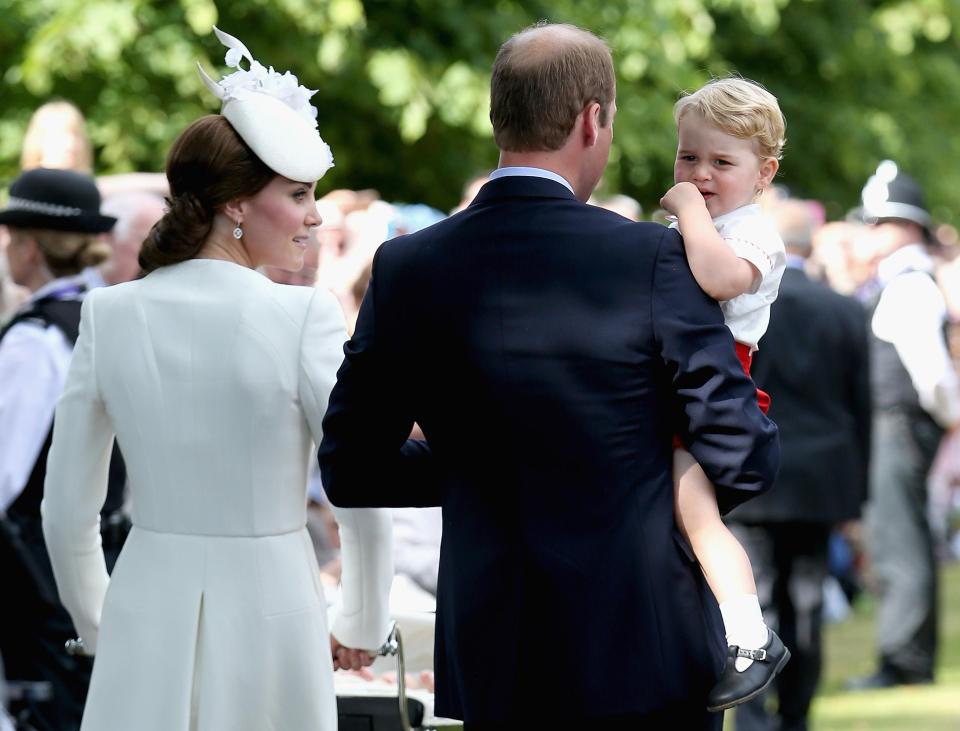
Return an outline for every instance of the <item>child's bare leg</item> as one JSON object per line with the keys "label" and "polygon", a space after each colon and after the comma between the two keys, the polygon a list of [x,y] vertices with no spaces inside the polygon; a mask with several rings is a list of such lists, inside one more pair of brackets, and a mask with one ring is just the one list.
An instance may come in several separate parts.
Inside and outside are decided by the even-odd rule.
{"label": "child's bare leg", "polygon": [[674,453],[675,504],[678,527],[689,542],[700,564],[708,583],[718,602],[722,603],[739,595],[757,593],[752,567],[745,551],[721,519],[717,504],[715,489],[701,468],[687,450],[678,449]]}
{"label": "child's bare leg", "polygon": [[[675,509],[678,526],[689,542],[700,564],[709,585],[720,606],[728,643],[749,649],[759,649],[767,642],[767,630],[762,618],[751,564],[744,549],[720,518],[714,487],[701,468],[687,451],[679,449],[674,452]],[[747,668],[752,661],[740,657],[737,661],[738,671]]]}

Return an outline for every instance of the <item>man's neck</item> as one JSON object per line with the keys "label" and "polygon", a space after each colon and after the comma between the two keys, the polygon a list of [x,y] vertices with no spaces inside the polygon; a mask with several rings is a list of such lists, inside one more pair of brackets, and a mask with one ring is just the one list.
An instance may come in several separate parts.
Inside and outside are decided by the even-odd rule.
{"label": "man's neck", "polygon": [[[577,167],[571,164],[563,150],[558,151],[538,152],[517,152],[501,151],[498,168],[513,167],[525,167],[538,168],[550,171],[562,177],[569,182],[578,198],[582,195],[580,176]],[[589,190],[585,197],[589,197]]]}
{"label": "man's neck", "polygon": [[518,152],[500,151],[498,167],[532,167],[550,170],[563,176],[563,163],[557,152]]}

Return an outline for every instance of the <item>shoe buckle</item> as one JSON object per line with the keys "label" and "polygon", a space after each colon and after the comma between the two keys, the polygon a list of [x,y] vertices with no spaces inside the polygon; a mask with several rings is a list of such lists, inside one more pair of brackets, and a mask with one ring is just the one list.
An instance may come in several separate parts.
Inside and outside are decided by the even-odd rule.
{"label": "shoe buckle", "polygon": [[738,647],[737,652],[737,656],[755,661],[767,661],[767,653],[765,649],[756,649],[756,650],[740,648]]}

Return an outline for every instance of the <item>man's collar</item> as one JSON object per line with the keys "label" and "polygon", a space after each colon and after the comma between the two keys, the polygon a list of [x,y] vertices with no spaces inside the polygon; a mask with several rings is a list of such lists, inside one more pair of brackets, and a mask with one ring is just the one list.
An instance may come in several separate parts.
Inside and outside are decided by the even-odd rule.
{"label": "man's collar", "polygon": [[806,265],[806,258],[800,255],[787,251],[785,257],[786,261],[785,262],[787,268],[805,271]]}
{"label": "man's collar", "polygon": [[546,199],[577,200],[574,195],[567,186],[554,180],[540,176],[512,175],[503,175],[490,180],[482,187],[471,205],[483,204],[498,200],[516,198],[535,198]]}
{"label": "man's collar", "polygon": [[553,171],[544,168],[524,166],[507,166],[495,170],[488,176],[491,180],[503,177],[518,176],[536,177],[551,180],[560,183],[569,189],[571,193],[575,193],[573,187],[564,177]]}

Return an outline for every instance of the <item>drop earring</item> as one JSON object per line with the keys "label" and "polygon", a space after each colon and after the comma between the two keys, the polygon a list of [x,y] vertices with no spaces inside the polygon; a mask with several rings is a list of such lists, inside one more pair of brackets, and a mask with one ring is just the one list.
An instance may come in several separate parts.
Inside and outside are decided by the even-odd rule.
{"label": "drop earring", "polygon": [[242,239],[243,233],[240,223],[240,221],[237,221],[236,226],[232,233],[234,238],[238,240]]}

